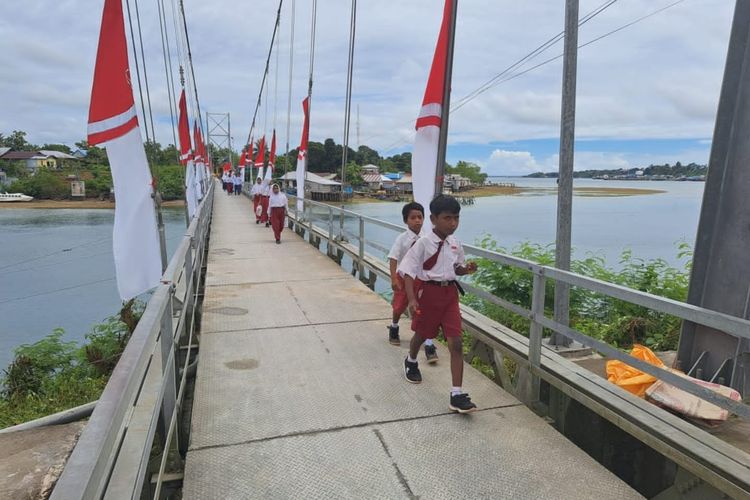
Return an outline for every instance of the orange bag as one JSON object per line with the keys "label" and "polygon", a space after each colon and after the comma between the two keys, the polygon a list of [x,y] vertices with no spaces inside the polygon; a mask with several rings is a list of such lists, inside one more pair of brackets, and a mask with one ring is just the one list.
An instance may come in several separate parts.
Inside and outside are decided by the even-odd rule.
{"label": "orange bag", "polygon": [[[638,397],[644,397],[647,389],[658,380],[653,376],[645,373],[630,366],[619,360],[611,360],[606,363],[606,369],[608,381],[612,382]],[[630,352],[631,356],[647,362],[660,368],[666,368],[663,362],[648,348],[642,345],[635,344]]]}

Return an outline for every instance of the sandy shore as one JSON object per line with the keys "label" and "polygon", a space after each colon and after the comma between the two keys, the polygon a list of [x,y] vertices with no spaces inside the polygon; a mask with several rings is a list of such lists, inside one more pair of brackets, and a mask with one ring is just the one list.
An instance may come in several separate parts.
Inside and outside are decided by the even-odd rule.
{"label": "sandy shore", "polygon": [[[22,202],[0,203],[0,209],[94,209],[113,209],[116,203],[108,201],[90,200],[33,200],[29,202]],[[185,202],[181,200],[165,201],[162,206],[167,207],[183,207]]]}

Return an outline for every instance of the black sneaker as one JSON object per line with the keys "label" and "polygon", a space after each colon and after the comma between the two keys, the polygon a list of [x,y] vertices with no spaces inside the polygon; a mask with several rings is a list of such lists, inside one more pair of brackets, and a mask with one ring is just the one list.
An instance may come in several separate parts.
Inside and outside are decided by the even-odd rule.
{"label": "black sneaker", "polygon": [[400,345],[399,328],[398,324],[395,327],[391,325],[391,326],[387,327],[389,328],[389,340],[390,344],[395,345]]}
{"label": "black sneaker", "polygon": [[433,345],[425,345],[425,354],[427,361],[429,364],[433,364],[437,362],[439,358],[436,349],[437,348]]}
{"label": "black sneaker", "polygon": [[468,393],[460,393],[462,394],[451,395],[450,400],[449,408],[454,411],[464,414],[465,413],[469,413],[477,410],[476,406],[470,399]]}
{"label": "black sneaker", "polygon": [[270,227],[270,223],[266,222],[265,225],[265,227]]}
{"label": "black sneaker", "polygon": [[405,376],[408,382],[416,384],[421,383],[422,379],[420,371],[418,367],[418,362],[409,362],[407,357],[405,360],[404,364],[405,368]]}
{"label": "black sneaker", "polygon": [[260,221],[258,220],[256,220],[256,224],[260,224]]}

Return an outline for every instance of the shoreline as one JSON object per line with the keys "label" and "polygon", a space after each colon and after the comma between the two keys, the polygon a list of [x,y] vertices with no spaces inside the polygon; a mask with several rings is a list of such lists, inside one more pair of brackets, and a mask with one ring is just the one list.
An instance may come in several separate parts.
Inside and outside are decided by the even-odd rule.
{"label": "shoreline", "polygon": [[[115,209],[115,202],[108,201],[92,200],[34,200],[27,202],[18,202],[0,203],[0,209],[99,209]],[[168,208],[173,207],[183,207],[185,204],[183,200],[170,200],[162,203],[162,207]]]}

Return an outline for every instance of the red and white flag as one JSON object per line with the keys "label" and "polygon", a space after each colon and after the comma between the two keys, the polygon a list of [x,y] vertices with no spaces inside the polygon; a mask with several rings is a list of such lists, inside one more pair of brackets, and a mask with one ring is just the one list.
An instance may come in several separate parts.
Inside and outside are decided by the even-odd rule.
{"label": "red and white flag", "polygon": [[196,192],[196,181],[195,164],[194,164],[186,102],[185,92],[183,88],[179,102],[178,128],[178,132],[180,144],[180,162],[186,168],[185,175],[185,195],[189,218],[194,217],[198,203],[198,196]]}
{"label": "red and white flag", "polygon": [[296,168],[297,203],[297,209],[300,213],[304,208],[303,200],[304,198],[305,176],[307,156],[309,129],[309,96],[304,99],[302,104],[304,113],[303,127],[301,141],[298,151],[298,156]]}
{"label": "red and white flag", "polygon": [[247,150],[243,149],[240,156],[239,160],[238,165],[240,169],[240,175],[243,182],[244,183],[245,178],[246,156],[246,151]]}
{"label": "red and white flag", "polygon": [[246,151],[247,149],[247,161],[246,159],[247,164],[250,168],[250,183],[255,184],[256,178],[257,176],[253,177],[253,148],[254,146],[253,139],[251,136],[250,142],[247,146]]}
{"label": "red and white flag", "polygon": [[452,0],[445,0],[443,18],[421,109],[416,124],[416,136],[412,156],[412,173],[414,200],[427,209],[434,196],[440,193],[435,193],[438,147],[441,125],[441,115],[443,98],[446,87],[445,79],[449,38],[449,29],[452,13]]}
{"label": "red and white flag", "polygon": [[257,177],[261,177],[263,180],[263,169],[265,157],[265,136],[262,136],[259,142],[254,162],[254,167],[258,168],[258,172]]}
{"label": "red and white flag", "polygon": [[270,152],[268,165],[265,171],[264,182],[266,185],[270,185],[272,181],[272,178],[275,165],[274,166],[275,159],[276,141],[275,128],[273,132]]}
{"label": "red and white flag", "polygon": [[196,185],[196,192],[199,201],[203,199],[204,196],[208,178],[206,170],[206,164],[205,147],[202,141],[202,135],[198,126],[197,121],[194,121],[193,134],[193,139],[195,150],[195,156],[194,160],[196,169],[196,177],[195,181]]}
{"label": "red and white flag", "polygon": [[118,291],[121,299],[128,300],[159,284],[161,276],[161,262],[159,240],[152,196],[152,180],[139,128],[131,84],[126,40],[121,0],[105,0],[93,82],[88,124],[88,145],[101,144],[105,148],[109,159],[116,200],[113,234],[113,251]]}

